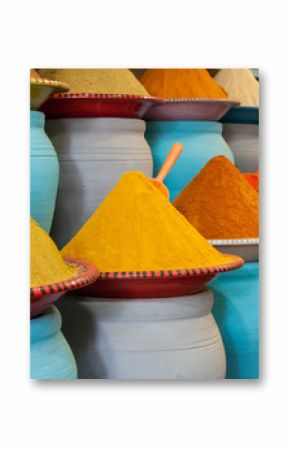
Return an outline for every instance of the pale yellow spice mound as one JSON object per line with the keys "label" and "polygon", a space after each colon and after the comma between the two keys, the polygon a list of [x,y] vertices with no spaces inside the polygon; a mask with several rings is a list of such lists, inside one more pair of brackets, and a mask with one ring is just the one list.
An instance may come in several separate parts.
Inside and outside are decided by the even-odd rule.
{"label": "pale yellow spice mound", "polygon": [[149,96],[147,91],[129,69],[37,69],[41,76],[45,78],[64,82],[70,86],[70,93],[90,93],[113,94],[127,94]]}
{"label": "pale yellow spice mound", "polygon": [[124,174],[118,183],[79,231],[62,250],[63,257],[83,258],[93,263],[103,272],[156,270],[177,269],[203,267],[226,263],[232,261],[231,257],[223,255],[210,245],[207,241],[171,204],[151,183],[146,176],[139,172],[129,172]]}
{"label": "pale yellow spice mound", "polygon": [[230,99],[235,101],[239,101],[241,106],[259,106],[259,84],[252,73],[249,69],[221,69],[215,77],[216,82],[217,82],[228,92]]}
{"label": "pale yellow spice mound", "polygon": [[55,244],[46,232],[32,219],[30,219],[30,287],[37,287],[49,284],[66,280],[76,274],[77,270],[65,263],[60,253]]}

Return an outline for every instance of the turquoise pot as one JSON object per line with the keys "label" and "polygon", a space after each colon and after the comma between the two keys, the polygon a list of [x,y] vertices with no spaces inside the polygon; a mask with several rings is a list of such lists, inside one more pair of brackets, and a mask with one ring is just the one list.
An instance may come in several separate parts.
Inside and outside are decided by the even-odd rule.
{"label": "turquoise pot", "polygon": [[62,321],[60,313],[56,307],[52,306],[46,310],[44,314],[30,320],[30,377],[33,379],[54,380],[63,379],[77,379],[77,369],[75,360],[71,350],[67,342],[61,332],[61,327]]}
{"label": "turquoise pot", "polygon": [[234,162],[234,157],[229,147],[222,136],[222,125],[217,122],[177,121],[148,121],[145,136],[151,148],[153,159],[153,168],[154,176],[156,176],[162,165],[172,145],[176,142],[182,143],[184,148],[182,153],[166,178],[165,183],[170,192],[170,198],[172,201],[204,166],[209,160],[218,155],[224,155]]}
{"label": "turquoise pot", "polygon": [[233,379],[257,379],[259,376],[259,271],[259,264],[256,262],[245,264],[241,269],[234,271],[222,274],[209,285],[214,294],[215,299],[212,313],[220,330],[225,348],[227,360],[227,371],[226,378]]}
{"label": "turquoise pot", "polygon": [[56,153],[52,144],[44,130],[45,117],[43,113],[36,111],[30,111],[30,199],[31,215],[45,231],[49,232],[51,227],[54,212],[59,176],[59,167]]}

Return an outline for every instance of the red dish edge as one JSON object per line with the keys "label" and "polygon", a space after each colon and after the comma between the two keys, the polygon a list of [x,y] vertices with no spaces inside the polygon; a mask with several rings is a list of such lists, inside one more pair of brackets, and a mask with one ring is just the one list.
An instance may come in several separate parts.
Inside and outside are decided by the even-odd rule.
{"label": "red dish edge", "polygon": [[63,93],[61,94],[54,94],[41,106],[40,110],[45,114],[47,118],[79,118],[114,117],[137,118],[142,118],[148,110],[154,104],[159,104],[163,102],[162,100],[157,98],[134,95],[110,94],[71,94]]}
{"label": "red dish edge", "polygon": [[64,281],[59,282],[31,288],[30,291],[30,302],[34,303],[46,295],[59,296],[67,291],[77,289],[86,285],[93,283],[98,277],[99,273],[96,267],[92,264],[86,261],[77,259],[65,258],[65,262],[77,268],[78,268],[78,273],[74,276]]}
{"label": "red dish edge", "polygon": [[241,267],[244,263],[243,259],[236,256],[232,256],[234,260],[232,263],[204,268],[177,270],[134,272],[101,273],[98,281],[90,285],[80,289],[78,293],[83,295],[97,297],[108,297],[133,299],[142,298],[167,297],[180,296],[190,294],[197,293],[205,289],[207,283],[211,280],[219,273],[236,269]]}

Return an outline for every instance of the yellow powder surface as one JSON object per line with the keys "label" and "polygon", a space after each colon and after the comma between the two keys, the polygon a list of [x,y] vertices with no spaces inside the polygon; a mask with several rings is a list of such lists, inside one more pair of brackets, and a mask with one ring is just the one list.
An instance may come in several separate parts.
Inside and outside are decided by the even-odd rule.
{"label": "yellow powder surface", "polygon": [[252,73],[249,69],[221,69],[215,77],[216,82],[218,82],[228,93],[231,100],[239,101],[241,106],[259,106],[259,84]]}
{"label": "yellow powder surface", "polygon": [[72,276],[76,275],[77,271],[76,269],[66,264],[65,263],[61,255],[55,244],[46,232],[32,219],[30,219],[30,287],[37,287],[49,284],[66,280]]}
{"label": "yellow powder surface", "polygon": [[170,98],[175,99],[190,98],[219,99],[228,98],[227,92],[212,78],[206,69],[149,69],[141,76],[140,80],[143,85],[151,95],[163,98]]}
{"label": "yellow powder surface", "polygon": [[257,192],[249,183],[236,167],[225,156],[217,156],[209,161],[205,166],[184,189],[173,202],[174,206],[186,217],[191,224],[197,228],[200,233],[208,239],[228,239],[257,238],[259,235],[259,200]]}
{"label": "yellow powder surface", "polygon": [[207,241],[171,204],[152,184],[146,176],[139,172],[129,172],[124,174],[118,183],[79,231],[61,251],[64,257],[83,258],[95,264],[103,272],[157,270],[178,269],[204,267],[231,262],[231,257],[223,255],[210,245]]}
{"label": "yellow powder surface", "polygon": [[147,91],[129,69],[38,69],[39,74],[44,78],[60,81],[67,83],[70,87],[70,93],[91,93],[114,94],[125,94],[149,96]]}

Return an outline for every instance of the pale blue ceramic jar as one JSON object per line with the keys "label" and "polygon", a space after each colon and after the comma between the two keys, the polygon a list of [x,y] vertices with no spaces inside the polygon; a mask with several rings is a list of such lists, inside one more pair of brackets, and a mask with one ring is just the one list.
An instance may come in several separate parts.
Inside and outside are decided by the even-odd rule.
{"label": "pale blue ceramic jar", "polygon": [[73,379],[77,379],[77,369],[75,360],[71,350],[61,331],[62,320],[60,313],[56,307],[52,306],[41,315],[30,320],[30,377],[33,379],[46,380]]}
{"label": "pale blue ceramic jar", "polygon": [[227,363],[227,371],[226,378],[233,379],[257,379],[259,376],[259,266],[258,262],[247,263],[240,269],[222,274],[209,285],[214,294],[214,306],[212,312],[221,333],[226,353]]}
{"label": "pale blue ceramic jar", "polygon": [[31,215],[45,231],[49,232],[51,227],[56,199],[59,175],[59,168],[57,156],[53,146],[51,142],[46,134],[44,129],[45,117],[43,113],[36,111],[30,111],[30,199]]}
{"label": "pale blue ceramic jar", "polygon": [[234,163],[234,157],[229,147],[222,136],[222,124],[217,122],[203,121],[148,121],[145,136],[151,148],[153,159],[153,167],[154,176],[156,176],[162,165],[172,145],[176,142],[183,144],[184,150],[166,178],[165,183],[170,192],[170,196],[171,202],[204,166],[209,160],[218,155],[224,155]]}

